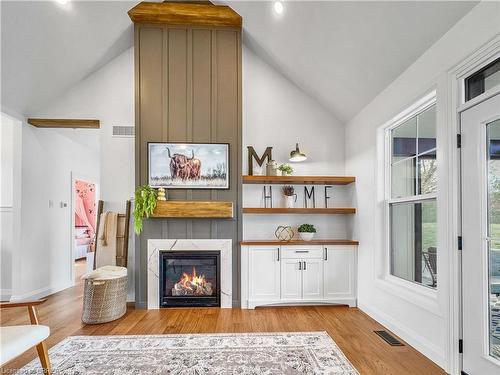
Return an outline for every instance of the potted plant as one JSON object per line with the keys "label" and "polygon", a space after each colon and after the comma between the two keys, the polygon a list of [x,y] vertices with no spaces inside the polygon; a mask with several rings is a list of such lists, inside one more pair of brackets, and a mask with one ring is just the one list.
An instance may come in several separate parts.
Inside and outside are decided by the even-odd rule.
{"label": "potted plant", "polygon": [[278,169],[281,173],[283,176],[292,175],[293,171],[293,168],[288,164],[281,164],[278,168]]}
{"label": "potted plant", "polygon": [[298,229],[299,235],[302,240],[306,241],[310,241],[313,239],[314,235],[316,232],[314,225],[310,224],[303,224],[298,227]]}
{"label": "potted plant", "polygon": [[296,194],[293,186],[287,185],[282,187],[282,191],[285,199],[285,207],[288,208],[294,208],[294,205],[297,200],[297,194]]}
{"label": "potted plant", "polygon": [[134,209],[134,228],[137,235],[141,234],[143,227],[143,219],[150,217],[154,210],[156,206],[157,200],[157,193],[156,189],[152,188],[148,185],[144,185],[137,188],[135,192]]}

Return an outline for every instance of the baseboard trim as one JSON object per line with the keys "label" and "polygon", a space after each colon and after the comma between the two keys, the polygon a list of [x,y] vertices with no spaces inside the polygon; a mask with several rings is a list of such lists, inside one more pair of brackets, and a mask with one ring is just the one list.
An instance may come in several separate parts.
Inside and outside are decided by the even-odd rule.
{"label": "baseboard trim", "polygon": [[38,299],[46,297],[68,288],[73,285],[65,283],[61,285],[54,287],[49,286],[25,293],[16,295],[12,295],[10,301],[19,301],[29,299]]}
{"label": "baseboard trim", "polygon": [[368,306],[363,303],[358,301],[358,308],[398,336],[418,351],[442,368],[446,371],[446,364],[447,362],[443,351],[438,347],[414,331],[405,326],[400,322],[391,317],[385,313],[375,308]]}
{"label": "baseboard trim", "polygon": [[9,301],[11,297],[12,291],[11,289],[0,289],[0,300],[3,301]]}

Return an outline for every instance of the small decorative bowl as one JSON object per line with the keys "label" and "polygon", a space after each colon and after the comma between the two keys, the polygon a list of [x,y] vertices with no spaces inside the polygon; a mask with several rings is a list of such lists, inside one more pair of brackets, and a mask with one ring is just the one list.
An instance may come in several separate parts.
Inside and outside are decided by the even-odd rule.
{"label": "small decorative bowl", "polygon": [[315,233],[307,232],[299,232],[299,234],[300,238],[304,241],[311,241],[313,238]]}

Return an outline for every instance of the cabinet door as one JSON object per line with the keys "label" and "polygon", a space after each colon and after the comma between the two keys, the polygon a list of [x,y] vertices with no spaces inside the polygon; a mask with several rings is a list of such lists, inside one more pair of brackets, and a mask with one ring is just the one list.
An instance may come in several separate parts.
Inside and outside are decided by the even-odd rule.
{"label": "cabinet door", "polygon": [[323,299],[323,259],[304,259],[302,268],[303,288],[303,300],[313,300]]}
{"label": "cabinet door", "polygon": [[338,248],[327,247],[325,250],[324,273],[324,299],[346,297],[352,297],[355,293],[354,279],[355,255],[355,249],[346,248],[336,249]]}
{"label": "cabinet door", "polygon": [[302,270],[301,272],[302,265],[301,260],[297,259],[283,259],[281,262],[281,300],[298,300],[302,298]]}
{"label": "cabinet door", "polygon": [[280,270],[279,247],[253,247],[249,249],[249,299],[261,301],[276,301],[280,299]]}

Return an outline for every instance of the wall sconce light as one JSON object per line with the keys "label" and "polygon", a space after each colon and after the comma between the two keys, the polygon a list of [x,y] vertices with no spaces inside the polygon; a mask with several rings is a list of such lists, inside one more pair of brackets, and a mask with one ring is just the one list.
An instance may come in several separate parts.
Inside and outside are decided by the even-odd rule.
{"label": "wall sconce light", "polygon": [[290,153],[290,157],[289,161],[292,162],[301,162],[307,160],[307,158],[306,154],[302,153],[299,148],[299,144],[297,142],[296,145],[296,149],[291,151]]}

